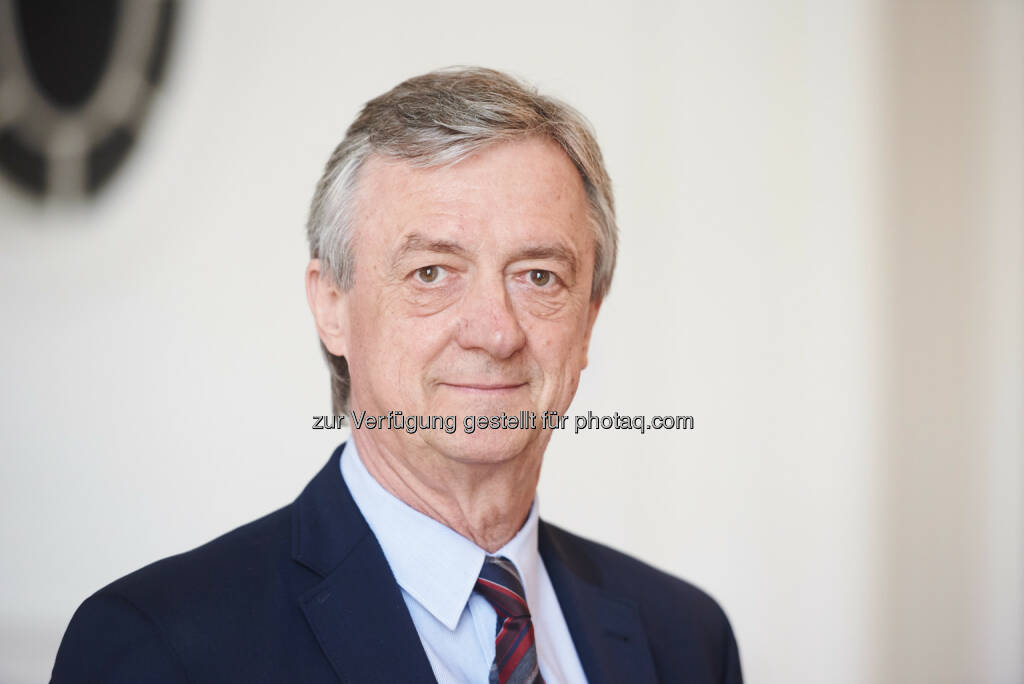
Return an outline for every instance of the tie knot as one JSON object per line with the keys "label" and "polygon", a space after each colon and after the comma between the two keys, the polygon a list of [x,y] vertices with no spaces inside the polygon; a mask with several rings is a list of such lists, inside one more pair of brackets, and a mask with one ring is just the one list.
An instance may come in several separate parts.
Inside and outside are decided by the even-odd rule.
{"label": "tie knot", "polygon": [[474,590],[488,600],[501,618],[530,617],[529,612],[521,579],[513,563],[504,557],[498,557],[488,556],[485,560]]}

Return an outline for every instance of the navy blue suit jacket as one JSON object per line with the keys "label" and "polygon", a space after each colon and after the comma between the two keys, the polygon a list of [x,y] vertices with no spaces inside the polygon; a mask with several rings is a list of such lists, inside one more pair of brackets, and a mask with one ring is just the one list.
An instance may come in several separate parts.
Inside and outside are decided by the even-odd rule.
{"label": "navy blue suit jacket", "polygon": [[[51,681],[59,684],[69,682],[310,683],[412,683],[436,681],[401,594],[379,545],[349,493],[338,467],[343,444],[292,504],[191,551],[156,562],[110,584],[87,599],[74,614],[57,655]],[[693,586],[602,545],[581,538],[541,521],[538,545],[587,677],[591,683],[697,682],[739,684],[741,677],[737,648],[728,620],[714,600]]]}

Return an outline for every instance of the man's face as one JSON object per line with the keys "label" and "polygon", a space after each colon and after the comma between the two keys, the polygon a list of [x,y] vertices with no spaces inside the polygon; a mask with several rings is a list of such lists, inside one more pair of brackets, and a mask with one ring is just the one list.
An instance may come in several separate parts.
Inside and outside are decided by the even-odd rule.
{"label": "man's face", "polygon": [[440,430],[408,432],[376,430],[363,436],[384,447],[433,451],[464,462],[499,461],[527,452],[542,453],[550,431],[477,429],[472,435],[465,432],[465,417],[535,412],[539,429],[544,410],[566,411],[576,391],[598,305],[590,300],[594,260],[594,241],[582,179],[566,153],[552,140],[531,139],[492,145],[450,167],[418,168],[392,160],[371,157],[362,170],[356,204],[353,286],[340,299],[342,342],[334,352],[346,355],[352,380],[351,409],[375,416],[401,410],[405,416],[457,416],[457,430],[450,435]]}

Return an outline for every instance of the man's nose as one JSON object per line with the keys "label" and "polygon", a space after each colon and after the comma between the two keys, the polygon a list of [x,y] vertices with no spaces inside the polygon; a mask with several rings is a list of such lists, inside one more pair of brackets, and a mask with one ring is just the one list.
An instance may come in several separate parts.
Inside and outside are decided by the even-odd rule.
{"label": "man's nose", "polygon": [[459,345],[465,349],[481,349],[497,359],[508,359],[524,346],[526,338],[503,277],[496,277],[475,281],[460,303],[461,315],[457,338]]}

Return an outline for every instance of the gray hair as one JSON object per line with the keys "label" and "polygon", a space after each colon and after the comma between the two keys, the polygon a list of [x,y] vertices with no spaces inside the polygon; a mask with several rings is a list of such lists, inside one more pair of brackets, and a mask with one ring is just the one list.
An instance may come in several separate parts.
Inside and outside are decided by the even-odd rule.
{"label": "gray hair", "polygon": [[[367,102],[330,158],[313,196],[307,228],[311,257],[320,259],[325,273],[343,290],[351,288],[353,268],[354,201],[360,169],[373,154],[398,159],[422,168],[452,164],[491,144],[533,136],[548,137],[560,145],[579,171],[587,197],[589,218],[594,228],[595,254],[591,300],[601,300],[609,290],[616,260],[617,230],[611,185],[598,144],[589,124],[579,112],[557,99],[538,94],[535,89],[500,71],[476,67],[451,67],[408,79],[388,92]],[[331,371],[334,412],[340,414],[347,408],[350,386],[347,362],[321,345]]]}

